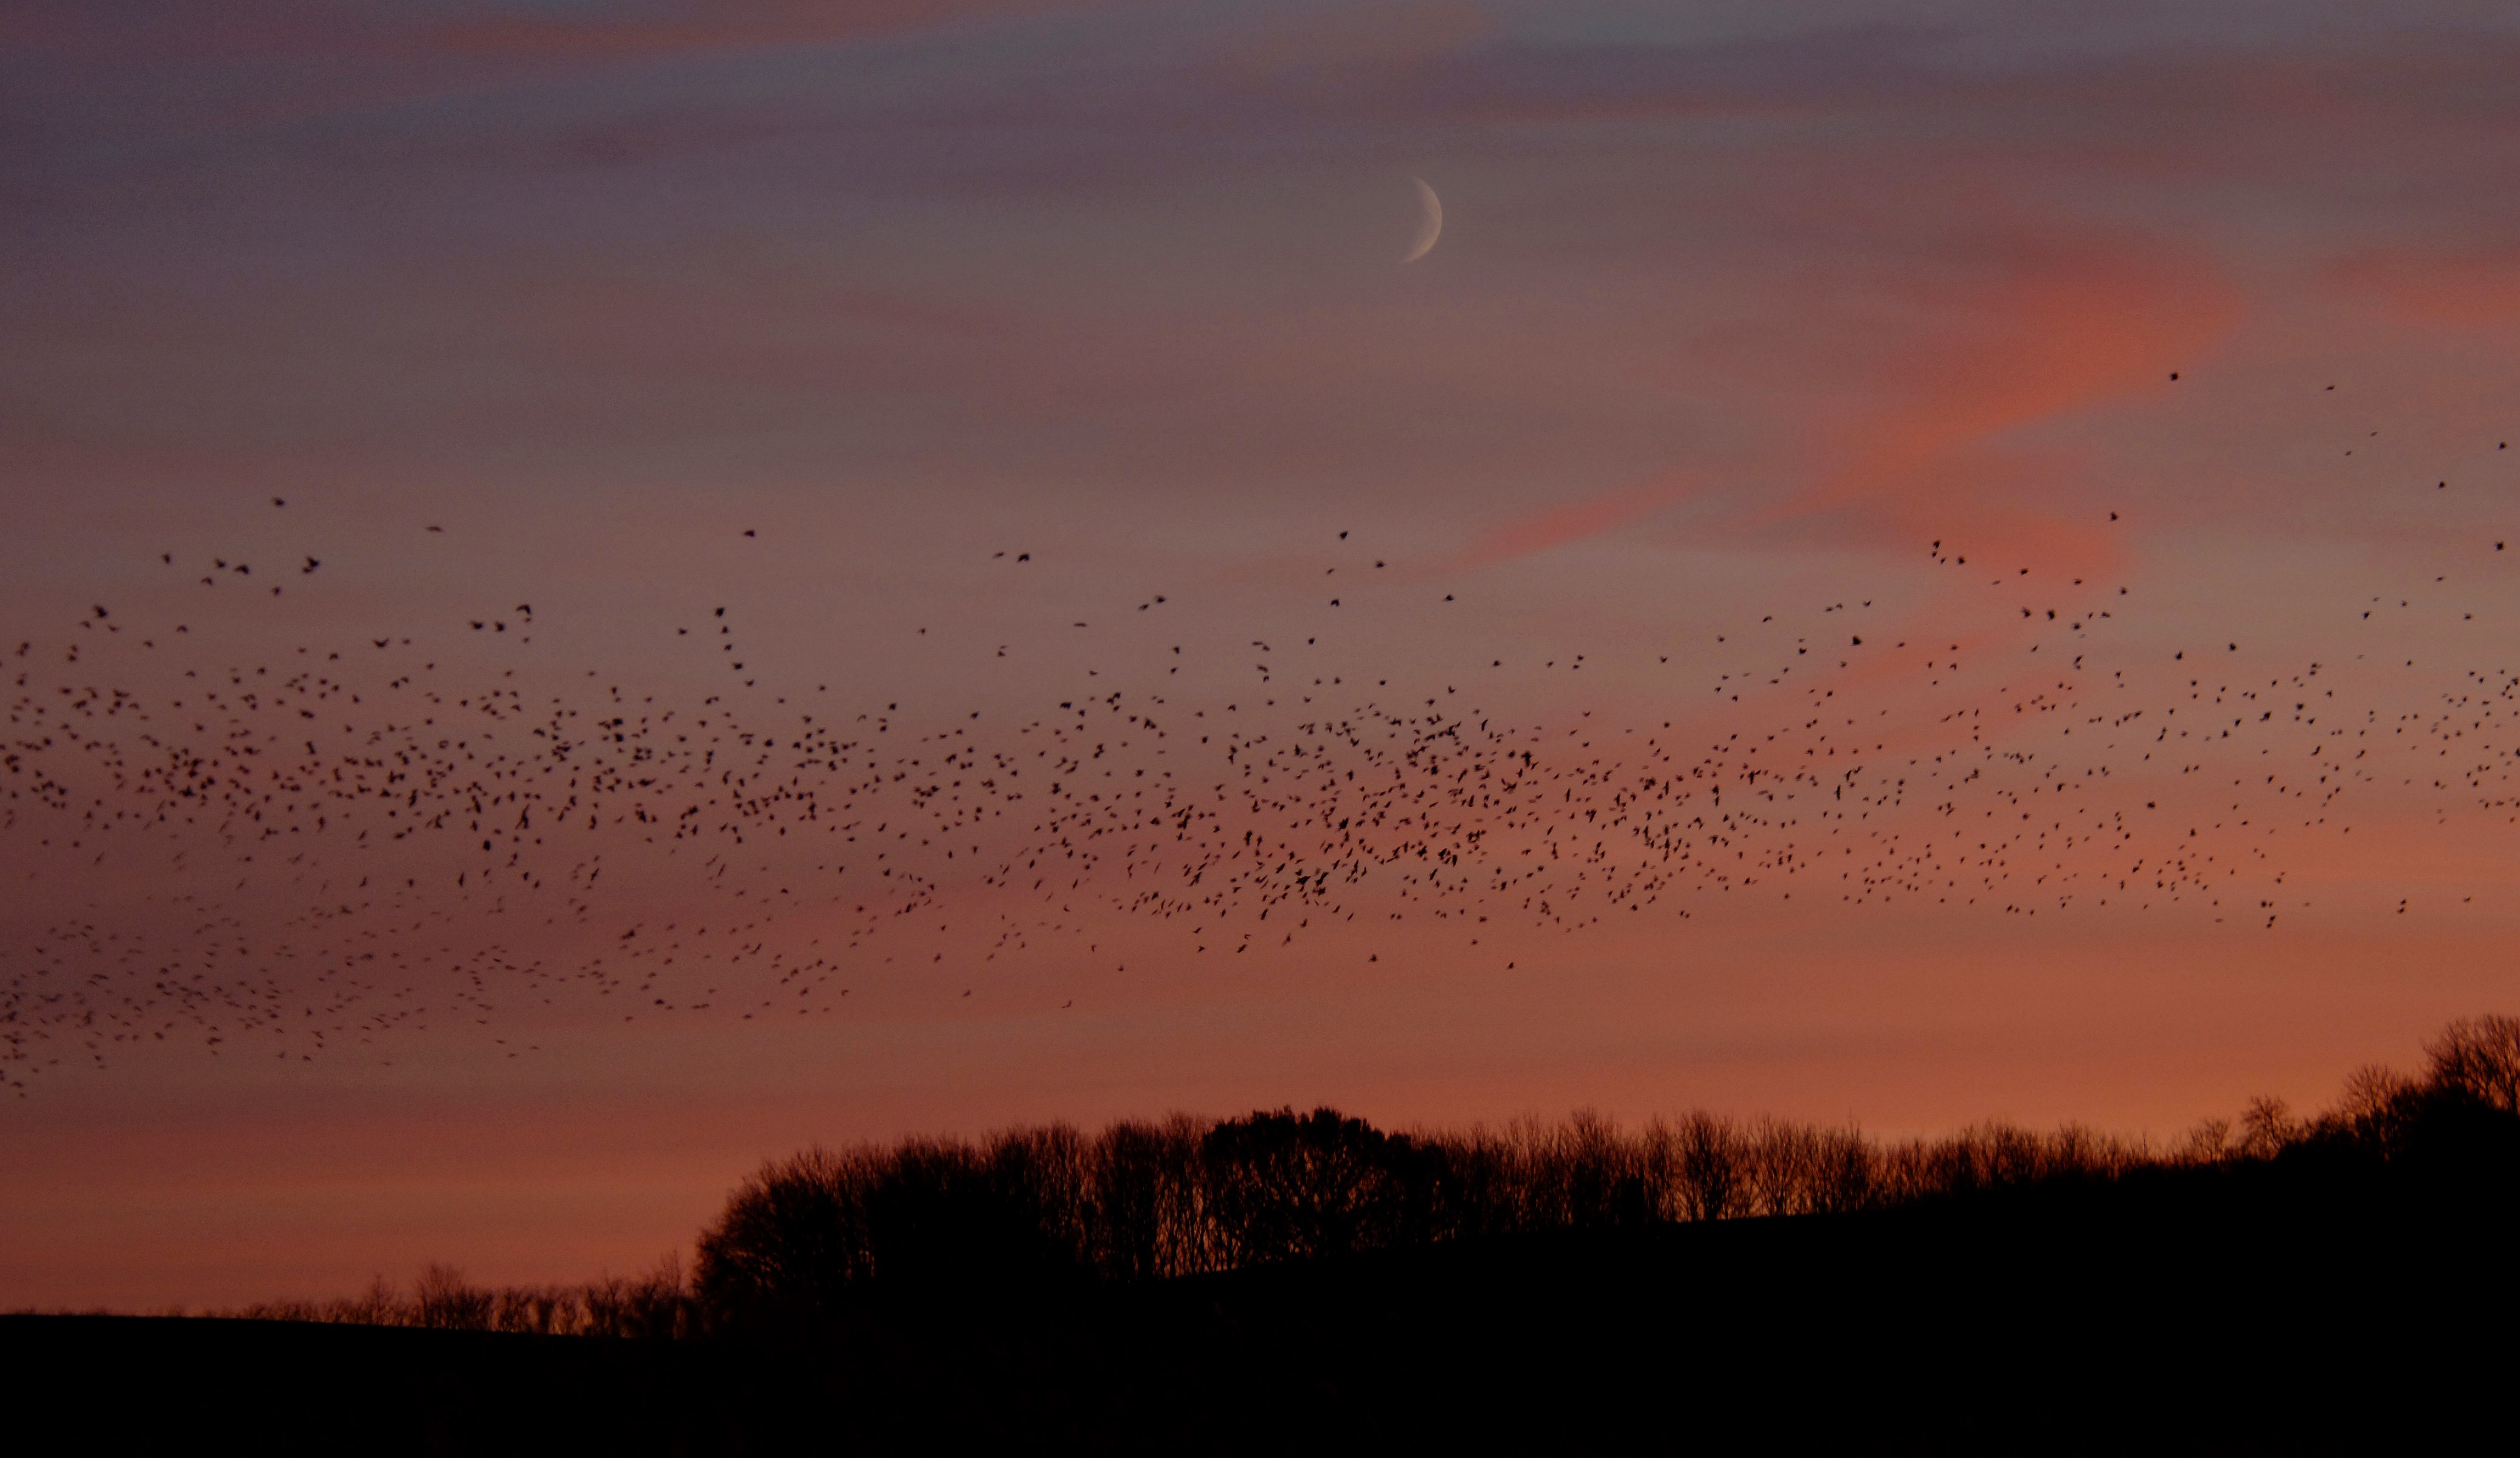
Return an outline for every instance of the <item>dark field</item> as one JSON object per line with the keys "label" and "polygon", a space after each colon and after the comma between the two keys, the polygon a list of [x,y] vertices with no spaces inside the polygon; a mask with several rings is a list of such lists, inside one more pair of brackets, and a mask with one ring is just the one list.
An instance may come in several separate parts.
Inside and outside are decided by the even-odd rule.
{"label": "dark field", "polygon": [[647,1341],[233,1320],[56,1316],[0,1317],[0,1347],[20,1407],[70,1412],[82,1442],[110,1447],[158,1441],[398,1452],[907,1452],[974,1447],[1146,1452],[1614,1450],[2123,1451],[2291,1452],[2429,1446],[2464,1430],[2505,1434],[2519,1274],[2508,1170],[2378,1170],[2281,1161],[2129,1178],[2106,1188],[2008,1191],[1893,1210],[1486,1239],[1150,1283],[874,1298],[814,1331]]}

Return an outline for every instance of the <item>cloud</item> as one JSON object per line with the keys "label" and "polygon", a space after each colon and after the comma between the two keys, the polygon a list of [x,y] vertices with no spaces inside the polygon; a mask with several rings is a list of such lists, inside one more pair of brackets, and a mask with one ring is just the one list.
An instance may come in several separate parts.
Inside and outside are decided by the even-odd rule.
{"label": "cloud", "polygon": [[2386,314],[2422,323],[2467,329],[2498,327],[2520,319],[2520,250],[2505,246],[2455,251],[2375,250],[2354,253],[2331,266],[2326,277],[2335,286]]}
{"label": "cloud", "polygon": [[[2137,235],[2113,235],[2028,213],[2009,202],[1938,197],[1904,213],[1863,217],[1869,253],[1861,261],[1802,258],[1763,323],[1764,341],[1739,341],[1741,370],[1791,379],[1777,429],[1806,440],[1801,487],[1768,497],[1732,520],[1736,531],[1829,517],[1905,551],[1967,533],[1970,551],[2065,576],[2096,574],[2118,560],[2114,539],[2059,515],[2081,509],[2058,484],[2083,480],[2087,462],[2007,438],[2028,428],[2172,387],[2170,372],[2194,367],[2240,319],[2240,297],[2206,258]],[[1704,489],[1699,474],[1678,472],[1553,507],[1492,528],[1446,566],[1456,569],[1486,567],[1619,528]],[[1906,262],[1885,270],[1877,259],[1905,256]]]}
{"label": "cloud", "polygon": [[2136,236],[2096,237],[2058,220],[1955,242],[1944,257],[1963,260],[1963,268],[1923,284],[1916,296],[1935,311],[1911,336],[1876,353],[1871,366],[1878,404],[1860,408],[1836,431],[1838,463],[1790,511],[1809,512],[1866,505],[1901,522],[1928,522],[1975,493],[1966,475],[1937,469],[2011,431],[2149,390],[2169,388],[2171,372],[2192,368],[2241,317],[2240,297],[2206,259]]}
{"label": "cloud", "polygon": [[1551,507],[1490,528],[1458,554],[1438,564],[1435,570],[1469,570],[1498,565],[1620,528],[1688,497],[1697,487],[1693,477],[1684,474],[1664,479],[1622,488]]}
{"label": "cloud", "polygon": [[577,13],[488,11],[411,28],[403,43],[417,50],[494,58],[603,59],[829,42],[1093,8],[1091,0],[855,0],[841,5],[810,0],[688,0],[684,3]]}
{"label": "cloud", "polygon": [[325,0],[272,0],[212,10],[162,0],[108,7],[41,0],[0,16],[0,41],[53,51],[116,57],[184,56],[194,60],[460,56],[486,59],[607,59],[754,46],[806,44],[1108,7],[1124,0],[857,0],[837,5],[809,0],[653,0],[650,3],[562,8],[472,2],[397,15]]}

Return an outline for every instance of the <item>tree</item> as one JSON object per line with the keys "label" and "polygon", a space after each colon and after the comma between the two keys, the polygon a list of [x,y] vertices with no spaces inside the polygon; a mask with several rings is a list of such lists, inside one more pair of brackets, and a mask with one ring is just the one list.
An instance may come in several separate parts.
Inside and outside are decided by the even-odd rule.
{"label": "tree", "polygon": [[767,1318],[811,1322],[835,1314],[853,1290],[864,1285],[872,1272],[867,1199],[880,1157],[865,1149],[840,1156],[820,1147],[768,1165],[737,1188],[718,1223],[702,1233],[698,1244],[696,1278],[700,1297],[711,1311],[736,1322]]}
{"label": "tree", "polygon": [[2272,1159],[2298,1135],[2299,1129],[2290,1116],[2288,1104],[2279,1098],[2262,1095],[2251,1099],[2245,1107],[2240,1121],[2240,1151],[2245,1158]]}
{"label": "tree", "polygon": [[1741,1140],[1729,1120],[1701,1112],[1689,1114],[1677,1130],[1681,1215],[1689,1220],[1718,1220],[1739,1213],[1742,1201]]}
{"label": "tree", "polygon": [[2520,1115],[2520,1020],[2507,1016],[2490,1015],[2454,1021],[2426,1045],[2432,1081],[2445,1088],[2453,1088],[2505,1115]]}
{"label": "tree", "polygon": [[1407,1143],[1324,1107],[1301,1117],[1286,1108],[1218,1123],[1201,1142],[1201,1160],[1209,1194],[1209,1213],[1224,1240],[1232,1265],[1265,1263],[1354,1252],[1389,1244],[1399,1216],[1400,1193],[1390,1165]]}
{"label": "tree", "polygon": [[459,1330],[487,1330],[490,1324],[492,1293],[469,1286],[460,1270],[434,1261],[424,1268],[415,1286],[415,1304],[418,1325],[428,1328]]}

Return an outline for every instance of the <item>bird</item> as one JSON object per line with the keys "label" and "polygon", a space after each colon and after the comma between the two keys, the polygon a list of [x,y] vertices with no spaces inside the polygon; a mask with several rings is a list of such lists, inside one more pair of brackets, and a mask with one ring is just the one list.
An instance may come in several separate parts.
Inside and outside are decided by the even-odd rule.
{"label": "bird", "polygon": [[[1935,538],[1914,559],[1951,610],[1939,635],[1863,600],[1741,603],[1646,651],[1597,641],[1491,662],[1470,692],[1397,650],[1324,629],[1294,604],[1255,610],[1231,661],[1163,639],[1164,676],[1102,661],[1011,713],[996,700],[913,706],[865,684],[844,709],[788,704],[779,682],[716,695],[546,661],[501,618],[442,618],[239,653],[283,622],[255,598],[214,615],[80,602],[13,655],[9,843],[24,852],[29,931],[0,950],[0,1078],[19,1094],[69,1056],[112,1065],[138,1043],[191,1037],[212,1058],[250,1044],[300,1062],[472,1028],[486,1036],[552,1000],[630,1007],[623,1019],[847,1018],[848,980],[884,969],[942,997],[945,976],[1049,957],[1117,966],[1105,930],[1133,922],[1178,936],[1183,962],[1306,958],[1331,935],[1395,925],[1487,952],[1505,935],[1581,936],[1630,917],[1690,923],[1754,898],[1961,917],[2242,916],[2261,932],[2312,899],[2284,874],[2290,846],[2351,836],[2360,805],[2409,805],[2497,825],[2520,820],[2518,679],[2449,632],[2477,618],[2451,563],[2357,600],[2318,642],[2165,661],[2145,649],[2148,601],[2122,584],[2004,568],[1973,578],[1958,545]],[[96,868],[174,858],[228,878],[186,894],[184,937],[91,918],[65,889]],[[719,606],[714,650],[660,626],[654,652],[751,663],[752,628]],[[608,933],[585,954],[521,953],[501,929],[534,920]],[[2377,652],[2390,623],[2435,633],[2441,665]],[[1608,664],[1658,688],[1614,705],[1584,686]],[[1112,603],[1165,600],[1115,580]],[[1183,688],[1181,666],[1232,687]]]}

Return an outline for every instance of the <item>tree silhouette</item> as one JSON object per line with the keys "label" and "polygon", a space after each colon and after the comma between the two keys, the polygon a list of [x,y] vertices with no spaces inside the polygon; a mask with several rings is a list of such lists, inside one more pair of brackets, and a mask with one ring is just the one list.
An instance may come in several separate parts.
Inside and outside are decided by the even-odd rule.
{"label": "tree silhouette", "polygon": [[2427,1045],[2432,1082],[2443,1087],[2455,1089],[2505,1115],[2520,1115],[2520,1019],[2504,1016],[2486,1016],[2452,1022]]}
{"label": "tree silhouette", "polygon": [[1062,1123],[1000,1131],[978,1141],[922,1137],[775,1160],[742,1184],[698,1241],[693,1284],[670,1261],[646,1277],[566,1287],[472,1288],[452,1268],[430,1265],[408,1296],[383,1283],[353,1300],[264,1304],[245,1314],[363,1324],[663,1337],[708,1328],[819,1328],[889,1298],[968,1299],[1099,1282],[1118,1286],[1387,1250],[1556,1232],[1608,1236],[1659,1224],[1822,1216],[2031,1193],[2088,1205],[2134,1179],[2175,1179],[2201,1201],[2217,1190],[2274,1191],[2300,1206],[2412,1199],[2446,1209],[2503,1210],[2520,1187],[2520,1019],[2482,1017],[2452,1023],[2431,1042],[2419,1076],[2369,1066],[2350,1074],[2333,1109],[2305,1120],[2272,1097],[2252,1100],[2236,1121],[2207,1119],[2173,1149],[2109,1138],[2071,1124],[2046,1133],[1991,1121],[1939,1138],[1877,1142],[1857,1131],[1762,1118],[1744,1124],[1703,1112],[1631,1130],[1591,1110],[1560,1122],[1393,1135],[1332,1109],[1261,1111],[1227,1120],[1120,1121],[1090,1137]]}
{"label": "tree silhouette", "polygon": [[1212,1218],[1235,1264],[1257,1264],[1351,1253],[1390,1244],[1399,1227],[1404,1202],[1394,1166],[1408,1143],[1324,1107],[1299,1117],[1288,1108],[1225,1121],[1208,1131],[1199,1148]]}

